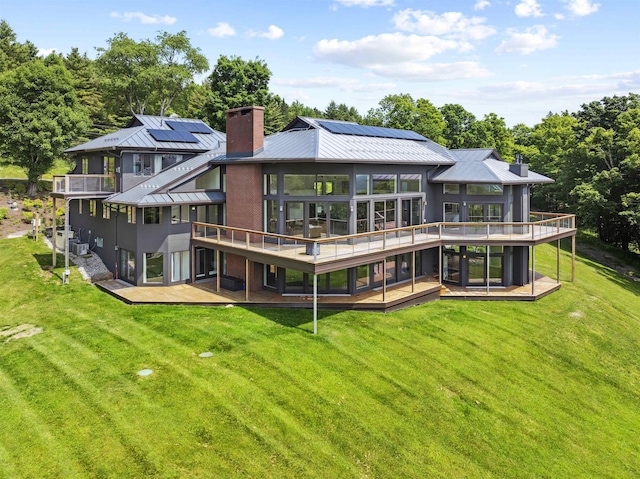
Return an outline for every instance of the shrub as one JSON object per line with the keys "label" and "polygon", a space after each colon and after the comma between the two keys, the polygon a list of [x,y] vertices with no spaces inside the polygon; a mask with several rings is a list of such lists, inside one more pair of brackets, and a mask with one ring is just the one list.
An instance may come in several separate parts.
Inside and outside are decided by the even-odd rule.
{"label": "shrub", "polygon": [[5,207],[0,207],[0,224],[8,215],[8,213],[9,209]]}
{"label": "shrub", "polygon": [[24,211],[22,213],[23,222],[26,223],[30,224],[34,216],[34,212]]}
{"label": "shrub", "polygon": [[44,204],[42,200],[40,199],[36,199],[32,201],[33,207],[38,211],[43,208]]}
{"label": "shrub", "polygon": [[23,202],[23,210],[26,211],[31,211],[31,210],[34,206],[34,201],[28,198],[25,198]]}
{"label": "shrub", "polygon": [[12,190],[13,193],[19,196],[26,194],[27,189],[25,184],[21,182],[16,182]]}

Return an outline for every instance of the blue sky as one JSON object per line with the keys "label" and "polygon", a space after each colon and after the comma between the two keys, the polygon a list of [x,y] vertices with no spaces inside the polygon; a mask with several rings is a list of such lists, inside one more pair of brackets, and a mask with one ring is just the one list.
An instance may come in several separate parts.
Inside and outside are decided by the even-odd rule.
{"label": "blue sky", "polygon": [[437,106],[457,102],[480,118],[491,111],[506,119],[507,125],[538,123],[548,112],[577,111],[581,104],[607,96],[640,92],[640,1],[636,0],[421,0],[253,0],[184,0],[74,1],[0,0],[0,17],[9,22],[21,41],[32,40],[41,50],[68,53],[73,46],[95,58],[95,47],[105,47],[106,40],[122,30],[135,39],[152,38],[160,31],[177,32],[185,29],[193,45],[201,49],[213,66],[220,54],[265,60],[272,73],[270,88],[290,103],[295,100],[323,110],[331,100],[353,106],[363,115],[389,93],[409,93],[415,98],[427,98]]}

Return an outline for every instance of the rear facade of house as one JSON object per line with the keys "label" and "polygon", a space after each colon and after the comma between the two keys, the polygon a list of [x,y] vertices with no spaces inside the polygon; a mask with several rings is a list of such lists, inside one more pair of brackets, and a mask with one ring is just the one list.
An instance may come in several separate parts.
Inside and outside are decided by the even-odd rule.
{"label": "rear facade of house", "polygon": [[298,117],[279,133],[264,137],[264,108],[250,107],[228,110],[226,136],[197,120],[136,116],[125,129],[67,150],[77,160],[74,173],[55,179],[53,197],[67,200],[70,222],[76,240],[98,254],[116,277],[134,285],[168,285],[216,279],[227,289],[270,290],[282,295],[349,295],[432,276],[443,283],[472,288],[522,286],[531,282],[530,252],[533,245],[576,234],[572,224],[555,222],[539,237],[540,227],[531,223],[529,200],[531,186],[553,181],[528,169],[526,164],[504,162],[494,149],[450,150],[411,131],[363,126],[356,123]]}

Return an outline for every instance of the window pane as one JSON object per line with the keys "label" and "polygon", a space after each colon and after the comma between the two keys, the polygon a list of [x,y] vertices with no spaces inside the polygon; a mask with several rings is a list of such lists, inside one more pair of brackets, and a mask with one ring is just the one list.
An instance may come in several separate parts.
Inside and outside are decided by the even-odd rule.
{"label": "window pane", "polygon": [[144,257],[145,261],[145,272],[144,283],[163,283],[163,253],[145,253]]}
{"label": "window pane", "polygon": [[422,174],[404,175],[400,175],[400,192],[421,192],[422,180]]}
{"label": "window pane", "polygon": [[143,210],[143,224],[161,224],[162,221],[161,216],[162,207],[144,207]]}
{"label": "window pane", "polygon": [[289,174],[284,176],[284,195],[309,196],[316,196],[316,179],[315,175],[297,175]]}
{"label": "window pane", "polygon": [[330,233],[333,235],[344,235],[348,234],[348,203],[344,202],[338,203],[330,203]]}
{"label": "window pane", "polygon": [[466,191],[468,195],[503,195],[503,189],[502,185],[496,184],[466,184]]}
{"label": "window pane", "polygon": [[220,190],[221,185],[220,178],[220,167],[215,167],[215,168],[204,174],[196,178],[196,189],[215,190]]}
{"label": "window pane", "polygon": [[369,202],[357,202],[357,233],[363,233],[369,231]]}
{"label": "window pane", "polygon": [[317,181],[322,185],[322,189],[318,194],[325,195],[349,195],[349,175],[317,175]]}
{"label": "window pane", "polygon": [[369,287],[370,281],[370,265],[362,265],[357,267],[356,274],[357,274],[356,281],[356,288],[358,289],[365,288]]}
{"label": "window pane", "polygon": [[460,185],[456,184],[444,184],[443,187],[443,193],[446,194],[459,194],[460,190]]}
{"label": "window pane", "polygon": [[372,175],[372,194],[391,194],[396,192],[396,175]]}
{"label": "window pane", "polygon": [[484,218],[483,205],[481,204],[469,204],[469,222],[483,222]]}
{"label": "window pane", "polygon": [[369,194],[369,175],[356,175],[356,195],[365,195]]}

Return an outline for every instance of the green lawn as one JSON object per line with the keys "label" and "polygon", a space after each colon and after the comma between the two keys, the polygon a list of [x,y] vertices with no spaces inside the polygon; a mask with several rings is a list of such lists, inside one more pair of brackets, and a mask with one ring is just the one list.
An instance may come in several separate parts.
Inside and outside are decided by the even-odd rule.
{"label": "green lawn", "polygon": [[[26,179],[27,175],[24,169],[17,166],[4,163],[0,163],[0,178]],[[61,159],[54,161],[54,167],[46,174],[41,178],[51,180],[53,175],[63,175],[68,173],[70,168],[67,161]]]}
{"label": "green lawn", "polygon": [[[570,258],[562,252],[562,290],[535,303],[439,301],[394,313],[321,312],[318,336],[312,336],[311,311],[161,306],[127,306],[83,282],[75,270],[67,286],[46,269],[51,253],[42,245],[23,239],[0,240],[0,328],[28,323],[43,328],[43,333],[0,344],[0,477],[156,477],[391,478],[464,477],[635,478],[640,477],[640,286],[589,260],[577,259],[577,281],[570,284]],[[549,275],[555,275],[555,250],[547,245],[536,250],[536,266]],[[146,378],[135,374],[145,367],[155,371]],[[211,350],[213,358],[197,356]]]}

